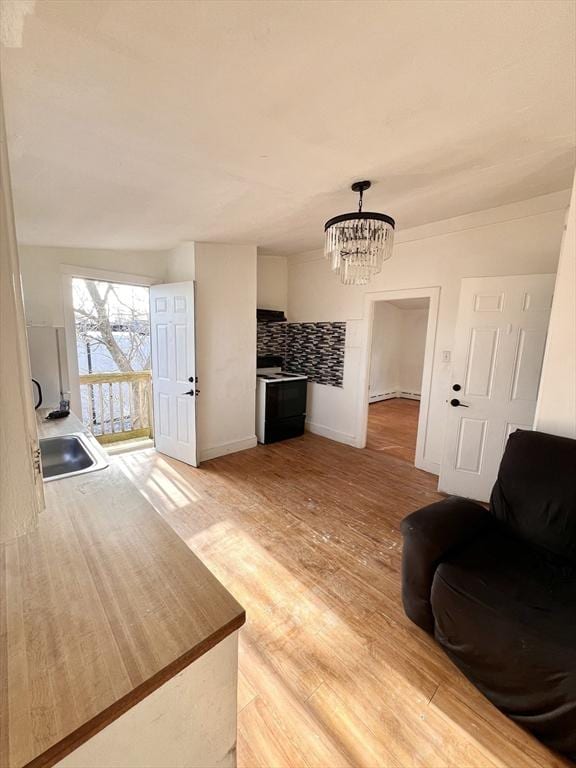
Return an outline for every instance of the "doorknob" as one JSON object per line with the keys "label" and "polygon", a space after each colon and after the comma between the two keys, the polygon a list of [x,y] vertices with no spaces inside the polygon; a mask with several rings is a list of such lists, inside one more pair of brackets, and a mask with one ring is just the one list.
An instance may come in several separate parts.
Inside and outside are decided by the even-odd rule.
{"label": "doorknob", "polygon": [[193,389],[190,390],[182,394],[193,396],[195,395],[195,390]]}
{"label": "doorknob", "polygon": [[450,405],[454,407],[469,407],[469,406],[462,403],[461,403],[459,399],[455,398],[451,400],[450,401]]}

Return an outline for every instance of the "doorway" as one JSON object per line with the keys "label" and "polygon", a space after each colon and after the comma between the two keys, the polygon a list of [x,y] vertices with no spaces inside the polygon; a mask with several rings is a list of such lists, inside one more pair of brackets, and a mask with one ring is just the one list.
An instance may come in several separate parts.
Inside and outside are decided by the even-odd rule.
{"label": "doorway", "polygon": [[[433,364],[435,351],[440,293],[440,287],[430,287],[373,292],[365,294],[365,299],[360,388],[361,395],[358,400],[358,447],[386,452],[433,474],[439,474],[439,463],[428,458],[426,451]],[[398,323],[396,329],[384,336],[382,345],[378,344],[380,330],[376,330],[376,344],[373,344],[373,331],[379,314],[386,315],[387,307],[389,316],[396,309],[401,312],[410,309],[419,310],[421,316],[426,318],[424,344],[420,339],[420,352],[404,363],[405,377],[388,383],[377,377],[372,365],[372,349],[379,349],[382,358],[389,356],[395,345],[390,339],[396,339],[401,347],[406,345],[402,340],[402,325]],[[417,333],[407,320],[406,338],[416,338]],[[413,314],[415,326],[422,324],[422,318],[415,320],[417,313]],[[374,445],[377,434],[381,443]],[[387,399],[393,402],[386,406]]]}
{"label": "doorway", "polygon": [[108,450],[116,452],[154,446],[158,451],[194,466],[198,466],[196,424],[196,366],[194,281],[163,285],[143,276],[63,264],[65,331],[70,404],[73,413],[81,416],[85,425]]}
{"label": "doorway", "polygon": [[71,282],[74,337],[73,351],[76,365],[80,413],[83,423],[101,444],[115,444],[138,440],[150,440],[153,429],[151,375],[149,288],[145,286],[81,277],[72,277]]}
{"label": "doorway", "polygon": [[413,465],[415,461],[427,332],[430,302],[430,297],[382,300],[375,302],[373,315],[370,366],[366,449],[375,452],[392,456]]}

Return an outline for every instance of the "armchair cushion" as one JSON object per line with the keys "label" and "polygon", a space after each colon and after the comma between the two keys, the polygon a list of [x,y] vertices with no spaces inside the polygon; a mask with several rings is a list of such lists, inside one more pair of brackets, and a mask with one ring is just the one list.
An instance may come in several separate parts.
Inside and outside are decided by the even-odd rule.
{"label": "armchair cushion", "polygon": [[497,480],[492,492],[490,509],[493,515],[518,537],[547,549],[576,563],[576,440],[537,432],[518,430],[510,435],[500,467]]}
{"label": "armchair cushion", "polygon": [[446,557],[438,567],[433,581],[431,601],[435,619],[435,637],[461,670],[496,706],[553,748],[576,758],[576,566],[568,561],[513,537],[502,526],[496,525],[471,542]]}
{"label": "armchair cushion", "polygon": [[411,620],[429,633],[434,632],[434,620],[430,600],[432,583],[437,566],[444,557],[473,539],[483,530],[492,524],[493,520],[486,509],[476,502],[456,497],[451,497],[422,508],[402,520],[401,528],[404,539],[402,566],[402,593],[405,612]]}

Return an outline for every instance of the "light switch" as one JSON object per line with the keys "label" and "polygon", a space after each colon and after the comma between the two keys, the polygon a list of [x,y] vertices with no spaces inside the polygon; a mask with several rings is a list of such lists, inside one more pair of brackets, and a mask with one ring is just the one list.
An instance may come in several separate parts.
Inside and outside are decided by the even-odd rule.
{"label": "light switch", "polygon": [[443,363],[450,363],[451,361],[451,351],[449,350],[443,350],[441,354],[441,358]]}

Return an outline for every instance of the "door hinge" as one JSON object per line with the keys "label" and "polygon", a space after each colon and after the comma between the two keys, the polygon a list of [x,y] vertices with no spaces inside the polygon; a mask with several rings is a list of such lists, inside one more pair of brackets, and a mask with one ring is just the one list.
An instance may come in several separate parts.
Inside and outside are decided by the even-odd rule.
{"label": "door hinge", "polygon": [[42,475],[41,454],[40,446],[33,446],[32,450],[33,464],[34,472],[39,475]]}

